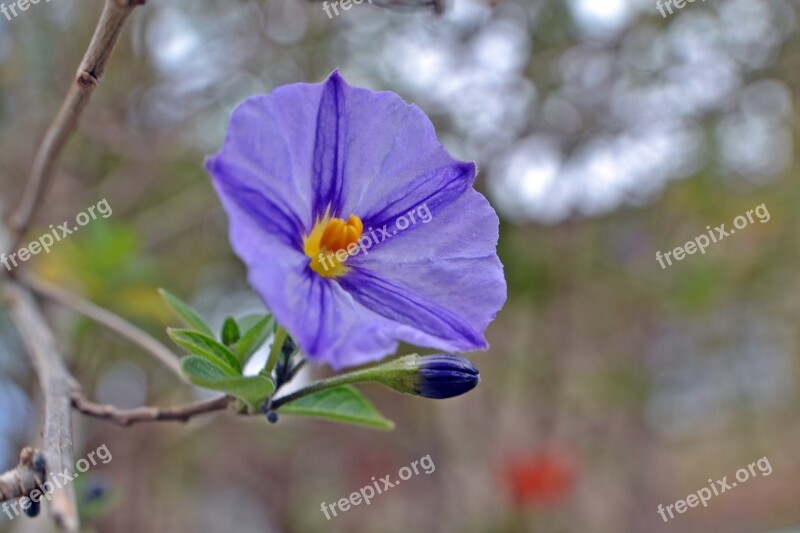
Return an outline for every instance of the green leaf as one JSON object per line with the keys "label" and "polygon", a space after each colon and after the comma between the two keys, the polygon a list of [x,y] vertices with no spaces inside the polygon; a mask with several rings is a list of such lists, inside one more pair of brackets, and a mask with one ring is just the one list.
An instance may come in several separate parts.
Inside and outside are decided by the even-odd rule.
{"label": "green leaf", "polygon": [[237,342],[240,338],[240,332],[239,327],[235,320],[231,317],[228,317],[224,322],[221,334],[221,338],[223,343],[227,346],[231,346]]}
{"label": "green leaf", "polygon": [[302,415],[326,419],[331,421],[355,424],[381,430],[390,430],[394,428],[394,423],[381,415],[369,401],[354,388],[350,386],[341,386],[312,394],[298,399],[283,406],[279,409],[279,413]]}
{"label": "green leaf", "polygon": [[238,376],[232,377],[227,374],[225,369],[208,360],[201,357],[192,355],[185,357],[181,360],[181,367],[191,383],[204,388],[224,392],[241,399],[255,409],[275,391],[275,385],[271,379],[263,375],[251,376]]}
{"label": "green leaf", "polygon": [[191,382],[203,386],[208,383],[216,382],[228,379],[235,376],[230,375],[227,370],[212,362],[202,357],[192,355],[181,358],[181,367],[185,374],[189,377]]}
{"label": "green leaf", "polygon": [[238,323],[240,330],[245,332],[248,331],[254,327],[259,323],[266,319],[270,319],[273,317],[269,314],[250,314],[238,319]]}
{"label": "green leaf", "polygon": [[181,300],[164,289],[159,289],[159,292],[167,305],[180,320],[187,326],[203,333],[213,338],[214,334],[211,329],[197,312]]}
{"label": "green leaf", "polygon": [[176,330],[168,327],[167,332],[174,342],[193,354],[198,355],[204,358],[227,371],[230,376],[238,376],[242,374],[242,369],[237,358],[231,350],[211,337],[197,331],[189,330]]}
{"label": "green leaf", "polygon": [[269,314],[264,316],[254,316],[246,317],[240,321],[240,325],[245,332],[236,344],[231,347],[242,366],[244,366],[252,355],[262,346],[272,332],[274,322]]}

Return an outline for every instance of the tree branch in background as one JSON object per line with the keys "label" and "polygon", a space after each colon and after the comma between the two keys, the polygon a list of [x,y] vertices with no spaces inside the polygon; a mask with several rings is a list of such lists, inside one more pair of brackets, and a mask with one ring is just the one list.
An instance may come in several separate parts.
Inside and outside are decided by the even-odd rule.
{"label": "tree branch in background", "polygon": [[57,113],[53,119],[37,151],[25,191],[18,207],[9,220],[10,229],[15,233],[16,243],[23,237],[31,222],[54,173],[58,159],[66,143],[77,127],[79,120],[91,97],[94,90],[101,80],[105,72],[111,55],[118,41],[125,22],[132,11],[138,5],[144,4],[146,0],[106,0],[103,11],[97,25],[93,36],[75,77]]}
{"label": "tree branch in background", "polygon": [[56,286],[32,277],[27,277],[22,281],[25,285],[38,294],[84,315],[94,321],[136,344],[152,355],[162,364],[168,368],[181,380],[188,383],[181,370],[178,356],[156,339],[144,331],[122,318],[78,296]]}
{"label": "tree branch in background", "polygon": [[[38,377],[45,404],[45,422],[43,436],[47,468],[50,472],[73,472],[74,462],[71,423],[71,396],[78,390],[78,386],[68,371],[60,354],[55,340],[33,296],[28,289],[14,281],[8,280],[5,285],[5,302],[11,317],[20,332],[29,353]],[[60,529],[71,533],[79,531],[79,522],[73,484],[68,484],[54,491],[51,509],[55,522]]]}
{"label": "tree branch in background", "polygon": [[75,409],[88,416],[110,421],[124,427],[143,422],[169,421],[186,422],[196,416],[228,409],[236,400],[230,396],[225,396],[205,401],[174,407],[165,408],[155,407],[144,407],[127,410],[122,410],[109,405],[102,405],[89,401],[79,393],[74,393],[72,400],[72,404]]}
{"label": "tree branch in background", "polygon": [[25,447],[20,454],[20,461],[17,467],[0,475],[0,502],[20,498],[28,495],[35,489],[45,481],[46,473],[46,461],[43,455],[39,452],[29,447]]}

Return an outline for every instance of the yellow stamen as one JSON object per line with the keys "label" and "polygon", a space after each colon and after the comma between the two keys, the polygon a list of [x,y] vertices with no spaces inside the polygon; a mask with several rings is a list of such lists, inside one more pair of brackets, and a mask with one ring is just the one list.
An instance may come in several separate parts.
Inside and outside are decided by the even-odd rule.
{"label": "yellow stamen", "polygon": [[348,268],[343,264],[351,254],[357,250],[353,245],[358,243],[363,231],[363,223],[358,216],[351,214],[347,220],[333,217],[326,213],[324,217],[316,222],[309,235],[304,237],[304,250],[307,256],[311,259],[310,266],[314,271],[326,278],[338,277],[346,272]]}

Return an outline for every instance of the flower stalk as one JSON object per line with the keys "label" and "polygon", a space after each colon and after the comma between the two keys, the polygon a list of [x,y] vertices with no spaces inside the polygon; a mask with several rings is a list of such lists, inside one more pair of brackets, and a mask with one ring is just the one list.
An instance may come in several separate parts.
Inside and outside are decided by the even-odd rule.
{"label": "flower stalk", "polygon": [[452,355],[437,355],[421,356],[413,354],[381,364],[341,374],[315,382],[290,394],[273,400],[271,407],[275,411],[281,406],[306,396],[336,387],[368,382],[376,382],[401,393],[437,399],[445,399],[463,394],[475,387],[479,381],[479,372],[467,359]]}

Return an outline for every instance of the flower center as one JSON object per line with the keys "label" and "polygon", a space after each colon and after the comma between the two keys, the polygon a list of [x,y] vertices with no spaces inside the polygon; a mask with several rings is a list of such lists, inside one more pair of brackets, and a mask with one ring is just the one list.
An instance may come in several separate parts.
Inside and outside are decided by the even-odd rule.
{"label": "flower center", "polygon": [[348,257],[356,253],[358,241],[362,235],[363,229],[363,224],[360,218],[352,213],[346,221],[340,218],[330,217],[327,213],[324,217],[316,222],[309,235],[304,238],[304,251],[311,260],[310,267],[321,276],[331,278],[343,275],[348,270],[344,264]]}

